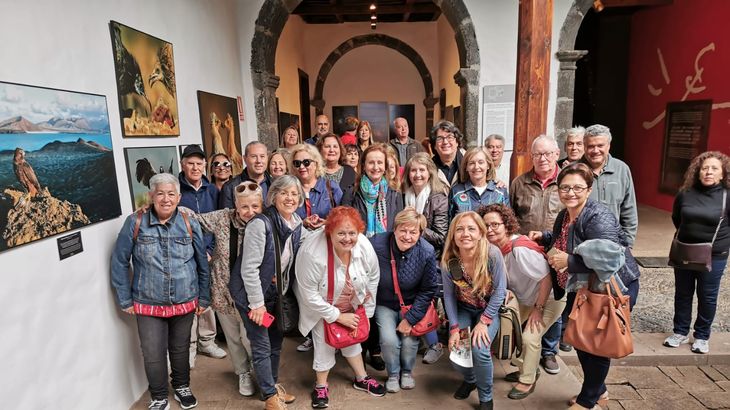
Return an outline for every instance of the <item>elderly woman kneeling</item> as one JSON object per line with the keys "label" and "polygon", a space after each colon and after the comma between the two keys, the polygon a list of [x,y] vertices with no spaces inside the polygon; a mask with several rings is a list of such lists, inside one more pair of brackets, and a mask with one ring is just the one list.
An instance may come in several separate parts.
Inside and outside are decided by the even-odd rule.
{"label": "elderly woman kneeling", "polygon": [[[311,331],[314,351],[313,368],[316,373],[316,384],[311,396],[313,408],[326,408],[329,404],[329,391],[327,381],[329,371],[335,364],[335,348],[325,341],[325,323],[336,323],[357,330],[359,318],[354,312],[362,304],[368,317],[372,317],[375,309],[375,299],[380,273],[377,257],[371,244],[363,234],[365,226],[356,210],[349,207],[336,207],[329,213],[324,230],[314,233],[303,242],[295,264],[297,278],[295,290],[300,310],[299,330],[304,335]],[[354,388],[378,397],[385,394],[385,388],[365,372],[361,345],[357,343],[340,349],[355,374]],[[335,278],[331,299],[328,298],[328,276],[331,272]]]}

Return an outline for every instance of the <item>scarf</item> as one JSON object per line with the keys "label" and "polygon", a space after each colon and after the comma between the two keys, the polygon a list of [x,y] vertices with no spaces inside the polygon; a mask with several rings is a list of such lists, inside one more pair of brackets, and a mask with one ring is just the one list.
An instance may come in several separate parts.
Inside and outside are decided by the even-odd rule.
{"label": "scarf", "polygon": [[378,233],[382,233],[387,231],[387,217],[386,196],[388,188],[386,179],[383,176],[378,183],[372,183],[367,176],[363,176],[360,180],[360,189],[367,211],[367,219],[366,236],[370,237]]}
{"label": "scarf", "polygon": [[506,255],[512,251],[514,247],[518,247],[522,246],[537,252],[545,256],[544,248],[524,235],[520,235],[519,237],[513,240],[508,241],[505,245],[500,248],[502,255]]}
{"label": "scarf", "polygon": [[405,206],[415,207],[419,214],[423,214],[426,203],[427,202],[431,192],[431,188],[430,184],[425,186],[419,194],[416,196],[412,188],[408,190],[405,195]]}

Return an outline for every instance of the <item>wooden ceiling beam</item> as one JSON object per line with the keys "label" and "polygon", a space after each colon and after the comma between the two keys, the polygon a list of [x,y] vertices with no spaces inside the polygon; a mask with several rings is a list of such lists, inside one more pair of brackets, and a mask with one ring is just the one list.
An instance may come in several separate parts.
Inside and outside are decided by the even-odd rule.
{"label": "wooden ceiling beam", "polygon": [[[326,5],[310,5],[302,2],[292,13],[300,16],[319,15],[328,15],[339,14],[343,15],[352,14],[365,14],[370,15],[370,11],[367,5],[349,5],[343,4],[334,6]],[[440,12],[439,7],[433,3],[414,3],[403,5],[379,5],[375,11],[379,14],[425,13],[433,13]]]}
{"label": "wooden ceiling beam", "polygon": [[[404,12],[403,17],[403,22],[408,22],[409,18],[410,18],[411,10]],[[408,7],[413,5],[413,1],[415,0],[406,0],[405,6]]]}
{"label": "wooden ceiling beam", "polygon": [[673,0],[594,0],[594,9],[599,12],[605,8],[626,7],[651,6],[658,6],[671,5],[673,2]]}

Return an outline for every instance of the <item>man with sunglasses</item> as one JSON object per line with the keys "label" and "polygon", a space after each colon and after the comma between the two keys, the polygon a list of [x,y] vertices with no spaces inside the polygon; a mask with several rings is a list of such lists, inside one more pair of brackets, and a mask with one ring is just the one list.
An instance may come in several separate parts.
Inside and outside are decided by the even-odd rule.
{"label": "man with sunglasses", "polygon": [[263,198],[266,198],[269,186],[271,185],[271,179],[266,169],[268,161],[268,151],[266,145],[258,141],[254,141],[247,144],[244,150],[244,162],[246,167],[241,174],[230,179],[222,188],[218,200],[218,209],[235,208],[235,197],[234,193],[235,189],[241,182],[250,181],[256,182],[262,189]]}

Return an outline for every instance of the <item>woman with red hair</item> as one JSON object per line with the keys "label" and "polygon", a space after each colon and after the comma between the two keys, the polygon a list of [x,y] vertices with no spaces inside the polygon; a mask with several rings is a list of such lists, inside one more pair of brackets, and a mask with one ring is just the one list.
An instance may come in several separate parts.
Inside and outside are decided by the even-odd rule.
{"label": "woman with red hair", "polygon": [[[312,395],[312,408],[327,408],[329,403],[329,391],[327,381],[329,371],[335,364],[335,348],[325,341],[325,322],[331,324],[336,322],[346,327],[354,329],[358,328],[359,318],[354,312],[362,304],[369,319],[374,315],[375,299],[380,276],[378,258],[370,242],[363,234],[365,226],[358,212],[354,208],[340,206],[335,208],[329,213],[324,229],[309,236],[302,244],[295,263],[297,279],[295,290],[300,310],[299,329],[302,334],[307,334],[311,331],[314,349],[313,368],[316,373],[316,382]],[[359,342],[340,349],[342,356],[346,358],[355,375],[354,388],[376,396],[383,396],[386,388],[366,373]],[[334,276],[332,296],[328,294],[330,272]]]}

